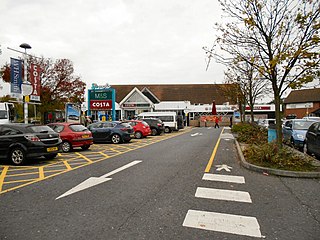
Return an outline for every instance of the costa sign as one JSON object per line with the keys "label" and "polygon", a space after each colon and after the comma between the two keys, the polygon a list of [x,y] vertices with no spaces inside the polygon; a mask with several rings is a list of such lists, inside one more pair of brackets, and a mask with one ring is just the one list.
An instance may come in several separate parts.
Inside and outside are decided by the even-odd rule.
{"label": "costa sign", "polygon": [[93,110],[108,110],[112,109],[112,100],[90,100],[90,109]]}

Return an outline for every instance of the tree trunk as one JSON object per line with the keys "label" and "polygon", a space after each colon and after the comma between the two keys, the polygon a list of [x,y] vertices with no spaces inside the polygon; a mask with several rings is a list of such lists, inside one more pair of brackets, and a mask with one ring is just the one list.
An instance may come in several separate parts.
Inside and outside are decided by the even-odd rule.
{"label": "tree trunk", "polygon": [[277,142],[276,140],[279,149],[282,148],[282,124],[281,120],[280,105],[280,97],[278,91],[274,91],[275,105],[275,114],[276,124],[276,128]]}

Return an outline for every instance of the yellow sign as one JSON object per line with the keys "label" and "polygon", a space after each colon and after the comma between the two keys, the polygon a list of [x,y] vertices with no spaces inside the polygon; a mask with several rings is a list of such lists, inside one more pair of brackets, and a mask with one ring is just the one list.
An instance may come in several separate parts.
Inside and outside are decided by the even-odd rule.
{"label": "yellow sign", "polygon": [[30,97],[31,96],[27,95],[25,97],[25,102],[30,102]]}

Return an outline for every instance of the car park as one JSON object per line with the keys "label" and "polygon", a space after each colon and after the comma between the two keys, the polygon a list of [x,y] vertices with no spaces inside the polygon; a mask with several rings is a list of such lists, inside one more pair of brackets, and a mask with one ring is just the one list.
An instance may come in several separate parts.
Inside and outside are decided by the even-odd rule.
{"label": "car park", "polygon": [[143,121],[147,122],[150,127],[151,131],[151,135],[153,136],[160,135],[164,132],[164,126],[163,122],[159,119],[155,118],[143,118]]}
{"label": "car park", "polygon": [[129,142],[134,136],[134,131],[132,127],[127,123],[123,123],[116,121],[111,121],[109,122],[99,122],[93,123],[87,126],[87,127],[92,133],[94,143],[95,142],[111,142],[115,144],[118,144],[124,142]]}
{"label": "car park", "polygon": [[304,119],[293,119],[287,121],[282,129],[283,137],[283,141],[290,144],[294,147],[299,148],[297,149],[302,150],[304,146],[306,134],[308,129],[315,121]]}
{"label": "car park", "polygon": [[61,152],[61,141],[59,134],[55,132],[49,127],[44,125],[22,124],[0,124],[0,158],[4,160],[9,160],[12,164],[17,165],[24,165],[29,158],[43,157],[47,159],[52,159],[56,157],[59,152]]}
{"label": "car park", "polygon": [[68,152],[72,150],[77,147],[81,147],[84,150],[89,149],[89,147],[93,144],[93,140],[92,133],[84,126],[80,124],[76,123],[71,123],[64,122],[60,123],[51,123],[47,125],[59,134],[62,141],[61,147],[63,152]]}
{"label": "car park", "polygon": [[127,120],[122,122],[123,123],[127,123],[133,127],[134,133],[134,137],[138,139],[140,139],[147,136],[151,135],[151,130],[149,125],[145,121],[137,120]]}
{"label": "car park", "polygon": [[320,122],[314,122],[309,128],[306,134],[305,145],[305,152],[309,154],[313,155],[320,160]]}

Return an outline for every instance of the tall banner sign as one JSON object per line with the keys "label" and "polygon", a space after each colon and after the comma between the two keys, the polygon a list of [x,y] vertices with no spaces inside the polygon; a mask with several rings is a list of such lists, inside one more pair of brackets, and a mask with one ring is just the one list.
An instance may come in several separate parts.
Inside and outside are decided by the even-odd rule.
{"label": "tall banner sign", "polygon": [[81,109],[81,105],[73,103],[67,103],[66,106],[66,122],[76,123],[80,123]]}
{"label": "tall banner sign", "polygon": [[31,93],[30,100],[39,101],[40,101],[41,82],[40,79],[40,66],[35,64],[31,64],[30,75],[30,81],[33,88],[33,92]]}
{"label": "tall banner sign", "polygon": [[21,91],[22,77],[22,60],[11,58],[10,71],[11,87],[11,91],[12,95],[19,95],[23,92]]}

